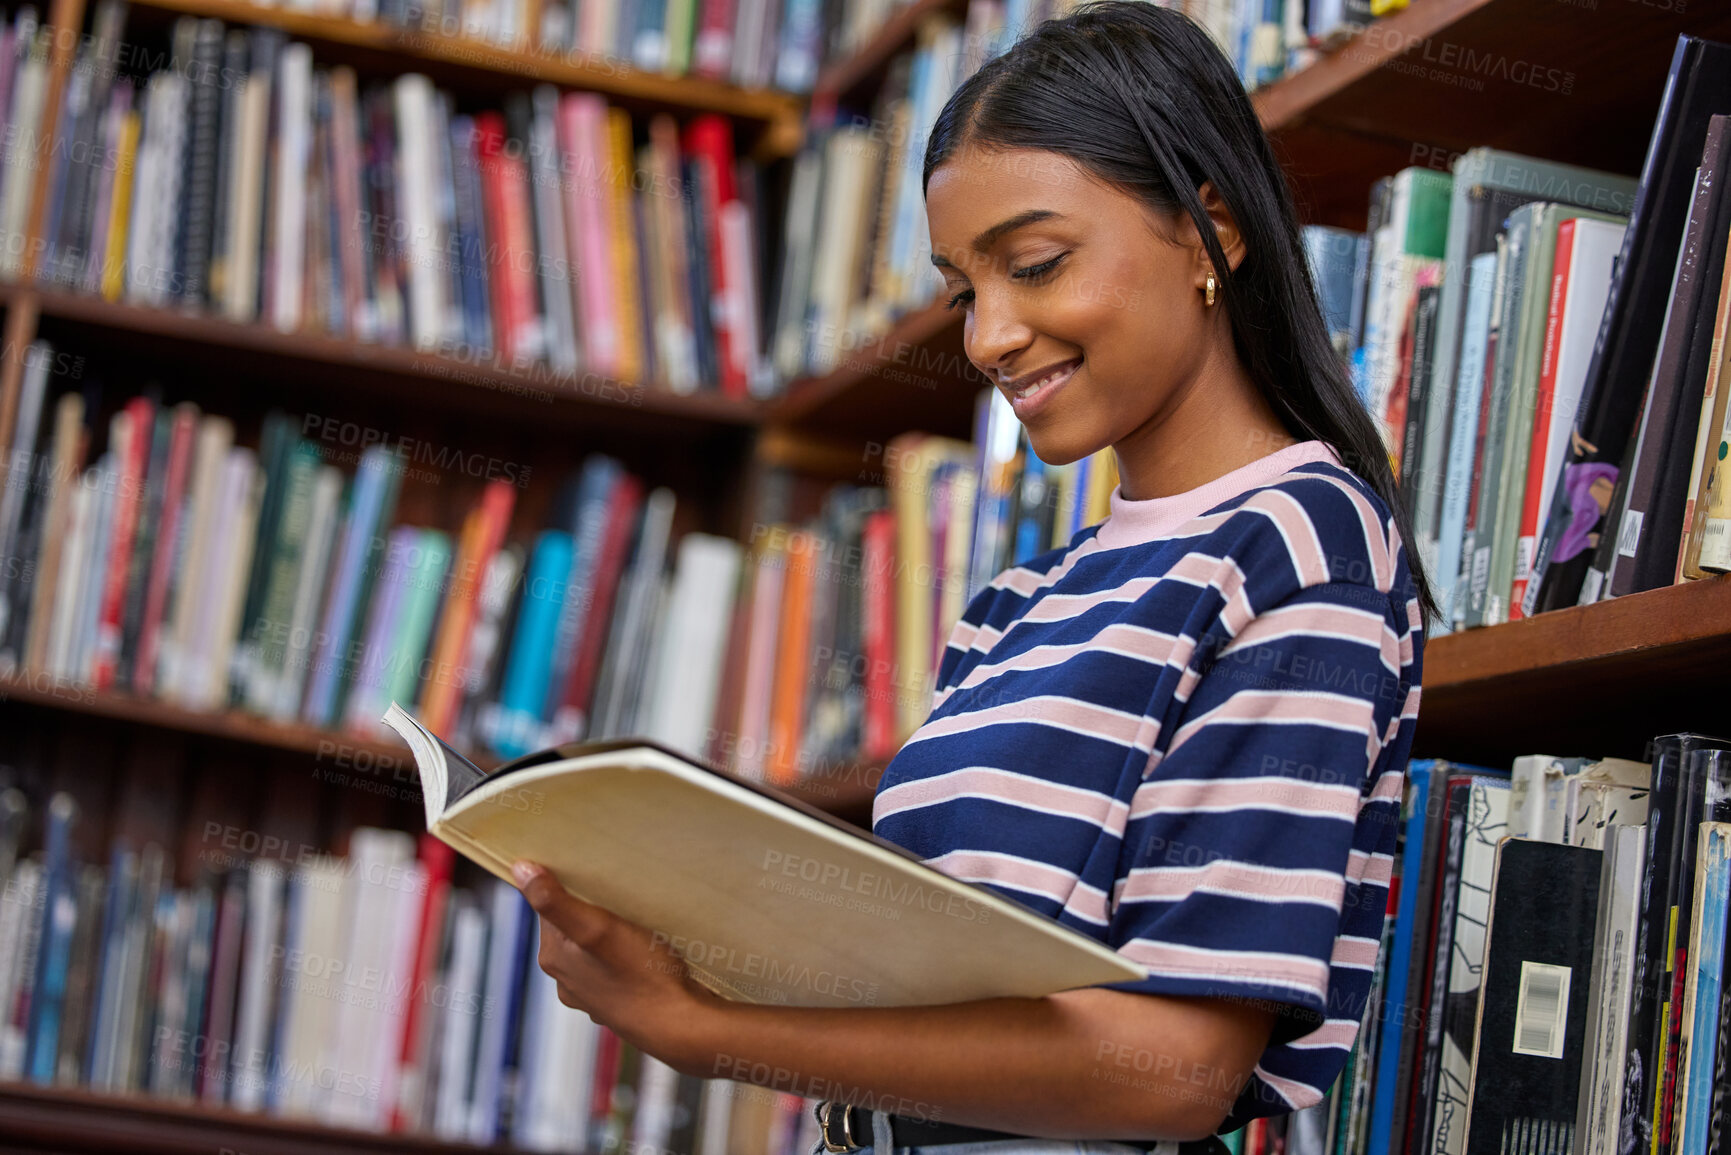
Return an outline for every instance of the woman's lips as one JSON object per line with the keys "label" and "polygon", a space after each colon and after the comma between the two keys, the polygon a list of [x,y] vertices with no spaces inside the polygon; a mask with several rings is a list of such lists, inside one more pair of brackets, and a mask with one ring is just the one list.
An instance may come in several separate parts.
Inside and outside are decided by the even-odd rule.
{"label": "woman's lips", "polygon": [[1026,421],[1035,416],[1047,406],[1052,398],[1074,374],[1082,362],[1082,358],[1075,358],[1052,368],[1036,381],[1031,392],[1024,386],[1023,391],[1010,393],[1012,408],[1019,420]]}

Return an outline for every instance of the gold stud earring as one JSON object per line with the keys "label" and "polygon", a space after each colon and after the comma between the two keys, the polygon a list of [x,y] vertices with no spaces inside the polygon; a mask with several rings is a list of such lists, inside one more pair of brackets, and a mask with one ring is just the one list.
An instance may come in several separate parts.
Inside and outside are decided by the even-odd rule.
{"label": "gold stud earring", "polygon": [[1205,305],[1209,307],[1213,306],[1215,302],[1216,284],[1216,280],[1213,274],[1208,274],[1205,284]]}

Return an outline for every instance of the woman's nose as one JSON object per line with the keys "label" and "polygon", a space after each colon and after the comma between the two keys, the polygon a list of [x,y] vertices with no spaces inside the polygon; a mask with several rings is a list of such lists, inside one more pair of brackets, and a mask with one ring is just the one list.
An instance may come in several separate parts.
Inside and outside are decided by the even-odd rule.
{"label": "woman's nose", "polygon": [[986,293],[976,291],[975,305],[965,325],[964,348],[970,360],[987,376],[995,380],[1009,374],[1016,355],[1028,346],[1032,338],[1032,329],[1014,310],[1001,301],[993,301]]}

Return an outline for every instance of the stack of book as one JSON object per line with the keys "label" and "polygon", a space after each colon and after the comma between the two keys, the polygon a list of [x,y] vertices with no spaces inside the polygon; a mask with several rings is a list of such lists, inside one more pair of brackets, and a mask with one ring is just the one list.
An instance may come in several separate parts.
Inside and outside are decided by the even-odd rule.
{"label": "stack of book", "polygon": [[138,77],[119,67],[125,13],[123,0],[102,0],[72,71],[56,128],[39,280],[110,300],[201,311],[229,319],[504,364],[553,385],[579,372],[688,393],[714,389],[730,397],[764,396],[776,387],[762,354],[757,240],[763,223],[758,166],[735,159],[730,120],[702,113],[681,127],[666,113],[639,124],[595,93],[559,93],[548,84],[507,96],[501,109],[459,113],[454,97],[416,72],[365,85],[348,66],[316,67],[310,48],[268,28],[232,29],[213,19],[179,18],[162,52],[127,52],[125,64],[156,66]]}
{"label": "stack of book", "polygon": [[238,825],[182,817],[183,845],[174,849],[119,829],[106,863],[81,861],[75,849],[90,821],[66,791],[39,798],[0,782],[0,1079],[149,1096],[378,1132],[392,1131],[540,1151],[654,1150],[686,1155],[795,1155],[811,1145],[811,1104],[793,1094],[678,1074],[560,1002],[554,981],[536,964],[538,921],[515,888],[489,877],[477,888],[453,881],[453,852],[431,836],[363,826],[348,833],[346,856]]}
{"label": "stack of book", "polygon": [[1647,761],[1532,755],[1501,769],[1416,759],[1408,769],[1386,931],[1369,1006],[1344,1075],[1314,1112],[1321,1143],[1304,1145],[1303,1155],[1477,1155],[1484,1152],[1573,1152],[1580,1155],[1721,1150],[1726,1140],[1727,1046],[1731,1044],[1731,1000],[1724,973],[1731,858],[1731,744],[1696,734],[1672,734],[1651,741]]}
{"label": "stack of book", "polygon": [[1338,341],[1349,348],[1362,398],[1379,421],[1413,516],[1419,555],[1436,582],[1444,614],[1438,630],[1484,625],[1731,571],[1731,499],[1727,498],[1726,330],[1731,324],[1731,266],[1725,259],[1731,220],[1721,186],[1731,155],[1730,47],[1682,37],[1642,175],[1635,179],[1478,147],[1458,156],[1450,172],[1413,167],[1376,183],[1366,236],[1308,229],[1313,268]]}

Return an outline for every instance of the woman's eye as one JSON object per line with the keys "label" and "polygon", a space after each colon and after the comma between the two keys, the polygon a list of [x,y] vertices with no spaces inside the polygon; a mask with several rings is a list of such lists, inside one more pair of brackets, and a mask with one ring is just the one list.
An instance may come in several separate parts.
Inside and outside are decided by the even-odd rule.
{"label": "woman's eye", "polygon": [[1055,257],[1039,264],[1015,270],[1011,273],[1011,277],[1029,280],[1035,280],[1052,271],[1064,258],[1068,254],[1060,254]]}
{"label": "woman's eye", "polygon": [[948,300],[947,309],[953,310],[961,303],[972,300],[974,296],[974,291],[970,289],[961,291],[957,293]]}

